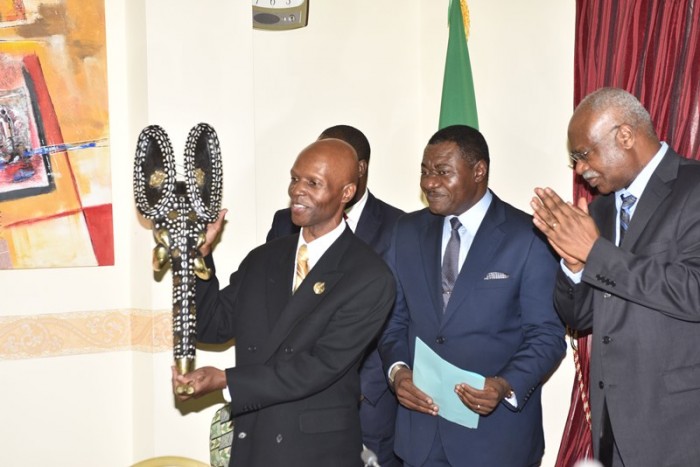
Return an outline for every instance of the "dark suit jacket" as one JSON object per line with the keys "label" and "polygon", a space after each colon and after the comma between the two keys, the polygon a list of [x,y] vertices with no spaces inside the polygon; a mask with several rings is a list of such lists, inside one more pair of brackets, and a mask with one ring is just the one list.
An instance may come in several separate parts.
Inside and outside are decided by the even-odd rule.
{"label": "dark suit jacket", "polygon": [[[380,256],[385,257],[389,249],[393,230],[397,220],[404,212],[378,199],[368,191],[368,198],[354,234],[369,245]],[[378,353],[375,346],[371,346],[361,366],[360,372],[362,395],[374,405],[385,392],[389,390]],[[286,208],[275,212],[272,225],[267,235],[267,241],[287,235],[299,232],[300,228],[292,223],[290,209]]]}
{"label": "dark suit jacket", "polygon": [[226,370],[227,382],[232,398],[231,408],[235,421],[235,435],[232,449],[231,466],[259,467],[317,465],[360,466],[361,438],[357,402],[360,394],[357,369],[365,348],[378,332],[391,308],[395,295],[392,276],[382,260],[347,228],[313,267],[295,294],[291,294],[297,235],[289,236],[255,248],[243,261],[227,287],[220,291],[217,279],[197,282],[198,337],[201,342],[220,343],[236,338],[236,366]]}
{"label": "dark suit jacket", "polygon": [[553,307],[552,296],[557,263],[546,243],[535,233],[530,216],[501,201],[495,196],[476,234],[456,282],[451,298],[443,315],[441,284],[441,244],[444,217],[431,214],[427,209],[406,215],[399,220],[389,259],[397,281],[397,300],[386,329],[380,340],[379,349],[387,371],[391,364],[400,361],[413,365],[415,340],[417,336],[443,358],[458,367],[488,376],[501,376],[511,383],[517,397],[517,409],[503,401],[489,416],[480,417],[478,429],[468,429],[443,419],[399,407],[396,428],[396,453],[410,465],[422,465],[428,454],[437,429],[451,465],[467,465],[509,467],[533,465],[541,459],[544,446],[541,418],[540,383],[559,363],[565,352],[564,329]]}
{"label": "dark suit jacket", "polygon": [[623,243],[619,248],[614,245],[617,214],[613,195],[600,197],[591,204],[590,211],[601,233],[588,257],[580,285],[575,285],[560,271],[558,276],[555,300],[559,314],[574,329],[593,329],[590,382],[590,392],[594,443],[596,450],[601,428],[603,400],[606,400],[615,439],[625,464],[642,467],[698,465],[700,457],[700,295],[700,164],[683,158],[670,149],[652,176],[639,200]]}

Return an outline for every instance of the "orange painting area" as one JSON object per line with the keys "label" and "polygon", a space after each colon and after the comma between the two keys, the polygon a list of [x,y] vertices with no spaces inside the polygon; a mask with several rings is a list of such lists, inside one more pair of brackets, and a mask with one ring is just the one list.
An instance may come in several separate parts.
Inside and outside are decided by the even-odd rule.
{"label": "orange painting area", "polygon": [[[30,0],[9,2],[0,0],[0,23],[6,23],[0,30],[0,247],[0,268],[66,267],[114,265],[114,245],[112,211],[106,57],[103,0]],[[11,19],[12,8],[22,14]]]}
{"label": "orange painting area", "polygon": [[0,22],[13,22],[27,19],[25,11],[24,2],[21,0],[0,0]]}

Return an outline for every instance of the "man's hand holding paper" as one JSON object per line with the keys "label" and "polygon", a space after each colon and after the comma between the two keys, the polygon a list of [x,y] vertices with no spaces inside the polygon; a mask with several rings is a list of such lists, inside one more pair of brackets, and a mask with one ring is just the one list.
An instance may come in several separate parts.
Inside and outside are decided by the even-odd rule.
{"label": "man's hand holding paper", "polygon": [[408,368],[402,368],[397,373],[394,382],[394,389],[400,403],[408,409],[417,411],[436,416],[439,410],[439,406],[435,404],[432,398],[416,387],[413,381],[413,372]]}
{"label": "man's hand holding paper", "polygon": [[485,379],[482,391],[464,383],[460,383],[455,387],[455,391],[463,404],[473,411],[480,415],[489,415],[507,395],[511,391],[506,383],[502,378],[487,377]]}
{"label": "man's hand holding paper", "polygon": [[[485,378],[478,374],[461,369],[443,359],[418,338],[416,337],[413,377],[413,383],[419,390],[431,395],[432,400],[440,409],[437,414],[448,420],[469,428],[477,428],[480,414],[486,414],[491,412],[497,403],[491,406],[492,392],[499,393],[491,386],[485,387]],[[487,402],[490,409],[486,410]]]}

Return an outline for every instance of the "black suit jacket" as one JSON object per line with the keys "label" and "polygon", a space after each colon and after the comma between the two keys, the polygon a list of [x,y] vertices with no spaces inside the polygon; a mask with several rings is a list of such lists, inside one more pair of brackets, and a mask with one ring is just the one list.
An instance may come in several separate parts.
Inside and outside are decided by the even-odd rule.
{"label": "black suit jacket", "polygon": [[[355,235],[369,245],[376,253],[385,258],[389,250],[394,227],[398,219],[404,212],[378,199],[368,191],[368,198],[357,225]],[[375,343],[368,350],[367,355],[361,366],[360,372],[362,395],[374,405],[385,392],[389,390],[386,379]],[[275,212],[272,225],[267,235],[267,242],[277,238],[299,232],[300,228],[292,223],[290,209],[286,208]]]}
{"label": "black suit jacket", "polygon": [[376,336],[391,309],[395,294],[393,277],[384,262],[347,228],[323,255],[293,295],[291,289],[298,236],[293,235],[262,245],[251,252],[231,276],[229,285],[220,291],[216,275],[209,281],[198,281],[196,299],[198,320],[197,329],[200,342],[221,343],[236,338],[236,366],[226,370],[227,382],[232,398],[231,408],[235,421],[235,435],[232,448],[232,466],[259,467],[305,465],[360,466],[361,438],[357,401],[360,394],[357,368],[365,348]]}
{"label": "black suit jacket", "polygon": [[645,467],[698,465],[700,454],[700,331],[700,164],[682,157],[669,149],[650,179],[639,200],[622,245],[615,246],[616,207],[613,195],[599,197],[590,206],[590,212],[601,233],[586,261],[581,284],[574,285],[561,270],[558,275],[555,299],[557,310],[567,324],[578,331],[593,328],[590,379],[590,392],[593,438],[596,451],[602,423],[603,401],[606,401],[616,444],[626,465]]}

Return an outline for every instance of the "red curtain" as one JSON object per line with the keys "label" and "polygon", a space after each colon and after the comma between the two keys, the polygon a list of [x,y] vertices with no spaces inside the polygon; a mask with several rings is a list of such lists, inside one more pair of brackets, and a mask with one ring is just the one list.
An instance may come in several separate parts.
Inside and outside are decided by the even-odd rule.
{"label": "red curtain", "polygon": [[700,0],[577,0],[575,58],[575,81],[574,102],[575,106],[587,94],[603,86],[621,87],[636,96],[649,111],[660,137],[680,153],[692,158],[700,158],[700,139],[698,131],[700,120]]}
{"label": "red curtain", "polygon": [[[694,159],[700,158],[700,0],[576,0],[575,70],[574,106],[589,93],[603,86],[623,88],[637,97],[649,111],[660,138],[681,154]],[[571,338],[575,343],[574,357],[577,375],[572,392],[572,401],[556,464],[557,467],[570,467],[579,459],[592,457],[590,426],[590,411],[588,405],[588,372],[590,335]],[[595,195],[581,179],[574,175],[574,199],[584,196],[591,200]]]}

